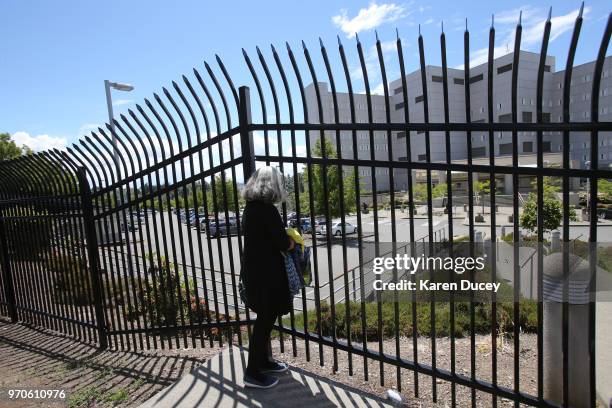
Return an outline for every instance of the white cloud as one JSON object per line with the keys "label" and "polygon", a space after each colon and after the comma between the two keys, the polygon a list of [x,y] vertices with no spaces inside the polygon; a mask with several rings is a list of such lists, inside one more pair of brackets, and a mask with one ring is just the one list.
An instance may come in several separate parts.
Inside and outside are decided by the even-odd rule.
{"label": "white cloud", "polygon": [[[532,50],[541,44],[548,11],[545,9],[540,9],[529,6],[523,7],[522,24],[521,49],[528,50]],[[496,32],[501,33],[495,43],[500,44],[494,48],[494,57],[496,58],[513,51],[515,33],[515,29],[521,9],[514,9],[495,14],[495,26]],[[573,29],[573,28],[580,9],[576,9],[566,14],[551,18],[551,30],[549,42],[551,43],[563,34]],[[487,62],[488,56],[488,47],[484,47],[471,53],[470,67],[476,66]],[[585,17],[592,10],[588,6],[584,8],[583,16]],[[456,68],[463,68],[463,64]]]}
{"label": "white cloud", "polygon": [[342,30],[346,34],[347,38],[352,38],[357,33],[364,31],[371,30],[383,24],[395,21],[408,15],[404,7],[393,3],[379,5],[372,1],[369,7],[360,9],[356,16],[349,18],[347,9],[340,10],[340,14],[332,17],[332,22]]}
{"label": "white cloud", "polygon": [[434,20],[433,18],[429,18],[422,24],[427,25],[431,24],[435,21]]}
{"label": "white cloud", "polygon": [[377,95],[384,95],[384,84],[381,82],[375,87],[371,90],[371,93]]}
{"label": "white cloud", "polygon": [[34,136],[32,136],[28,133],[23,131],[18,131],[11,136],[12,140],[19,146],[25,145],[35,151],[42,151],[54,148],[61,149],[65,148],[67,144],[67,138],[53,137],[46,134]]}
{"label": "white cloud", "polygon": [[118,106],[125,105],[133,103],[133,100],[131,99],[118,99],[113,101],[113,106]]}
{"label": "white cloud", "polygon": [[85,123],[79,128],[78,132],[78,136],[83,136],[81,135],[87,134],[92,131],[96,131],[99,127],[103,126],[97,123]]}

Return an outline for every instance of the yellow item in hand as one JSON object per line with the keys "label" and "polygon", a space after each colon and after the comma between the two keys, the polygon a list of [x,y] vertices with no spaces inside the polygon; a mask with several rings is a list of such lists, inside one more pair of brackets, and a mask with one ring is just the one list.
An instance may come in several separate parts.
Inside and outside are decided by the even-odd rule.
{"label": "yellow item in hand", "polygon": [[304,240],[303,238],[297,230],[298,229],[292,228],[287,228],[286,231],[288,236],[292,238],[296,244],[298,244],[302,246],[302,251],[304,247]]}

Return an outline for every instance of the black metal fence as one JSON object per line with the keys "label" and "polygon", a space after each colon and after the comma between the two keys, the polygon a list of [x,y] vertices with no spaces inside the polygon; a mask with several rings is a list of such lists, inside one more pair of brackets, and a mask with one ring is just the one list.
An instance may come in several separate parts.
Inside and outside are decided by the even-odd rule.
{"label": "black metal fence", "polygon": [[[240,185],[261,165],[275,165],[288,176],[290,197],[283,207],[284,221],[308,219],[311,229],[307,236],[313,244],[314,284],[299,295],[287,321],[278,321],[282,351],[287,337],[296,356],[298,339],[304,339],[306,359],[312,358],[311,345],[317,346],[320,364],[324,365],[324,347],[333,349],[333,367],[338,370],[340,353],[346,353],[349,375],[360,369],[367,380],[376,361],[380,383],[406,387],[407,380],[418,397],[423,375],[431,377],[430,395],[437,402],[439,382],[451,385],[450,399],[454,405],[460,389],[468,389],[474,407],[479,393],[491,394],[493,405],[500,398],[537,406],[555,405],[544,397],[543,326],[543,296],[538,284],[536,391],[525,392],[519,358],[521,347],[520,325],[514,323],[512,382],[508,385],[498,378],[498,314],[495,294],[491,300],[489,358],[477,353],[474,301],[469,310],[470,326],[469,367],[456,368],[455,300],[450,296],[450,364],[438,365],[435,298],[430,299],[430,357],[424,363],[418,352],[416,299],[412,303],[411,354],[400,346],[399,301],[393,305],[395,340],[390,351],[383,341],[383,300],[377,298],[377,343],[368,342],[366,311],[365,285],[363,243],[398,242],[398,227],[407,230],[408,243],[419,241],[415,225],[415,173],[426,172],[426,197],[423,206],[428,229],[424,241],[432,245],[440,233],[434,225],[432,173],[445,172],[448,222],[444,236],[453,247],[453,176],[467,174],[469,241],[475,242],[474,174],[486,174],[490,184],[490,208],[495,208],[496,175],[510,175],[513,187],[513,237],[519,237],[519,176],[535,178],[539,209],[544,205],[544,176],[563,179],[563,242],[570,242],[570,178],[589,179],[590,208],[597,208],[597,180],[612,178],[612,171],[598,167],[598,132],[612,130],[612,123],[598,121],[601,75],[612,28],[609,18],[594,68],[589,122],[570,121],[569,106],[573,62],[583,16],[577,18],[567,59],[563,95],[563,119],[558,122],[544,120],[543,89],[551,21],[545,23],[537,75],[536,122],[523,124],[517,118],[519,52],[514,53],[511,90],[512,112],[509,124],[495,121],[493,104],[495,29],[490,28],[487,82],[487,122],[472,122],[469,32],[464,32],[464,79],[465,121],[450,122],[445,33],[441,34],[443,122],[430,123],[427,73],[423,37],[418,40],[424,122],[413,122],[408,101],[418,92],[407,86],[402,40],[398,37],[395,46],[401,81],[403,119],[393,122],[386,68],[381,41],[376,42],[374,58],[370,60],[357,38],[359,86],[354,79],[344,46],[338,43],[339,66],[332,65],[327,48],[321,43],[319,64],[304,44],[300,55],[288,46],[283,57],[272,47],[272,64],[257,50],[258,65],[243,51],[258,96],[252,103],[248,87],[236,88],[223,62],[217,57],[217,69],[205,63],[205,76],[194,68],[192,78],[185,77],[113,122],[62,151],[51,150],[0,164],[0,235],[2,267],[0,313],[11,319],[60,331],[88,342],[119,349],[211,346],[234,338],[241,345],[251,319],[236,293],[242,243],[240,232]],[[570,167],[570,131],[590,132],[590,168]],[[591,405],[595,407],[595,303],[589,303],[589,381],[579,385],[590,389]],[[395,153],[397,132],[405,132],[405,154],[410,159],[414,132],[424,132],[425,161],[401,160]],[[537,167],[519,165],[519,132],[537,132]],[[563,160],[558,168],[544,167],[543,133],[559,132]],[[496,165],[494,132],[512,133],[512,165]],[[336,315],[337,304],[344,304],[346,333],[351,333],[351,313],[360,310],[360,339],[339,338]],[[568,302],[563,305],[563,405],[569,405],[568,344]],[[384,116],[376,115],[369,78],[373,61],[383,86]],[[472,133],[488,134],[489,163],[472,162]],[[431,157],[430,132],[443,132],[446,160],[434,161]],[[465,161],[453,160],[450,141],[459,136],[468,145]],[[590,211],[589,242],[597,242],[597,213]],[[516,285],[512,320],[520,319],[520,285]],[[490,211],[490,239],[497,242],[496,212]],[[477,368],[481,359],[490,359],[491,368],[485,380]],[[371,213],[360,212],[365,192],[372,197]],[[331,225],[333,217],[341,219],[341,234],[334,240]],[[544,241],[543,213],[538,211],[537,239]],[[327,227],[322,240],[314,229],[320,215]],[[388,203],[378,203],[379,184],[387,186]],[[519,251],[514,249],[515,283],[520,281]],[[331,336],[322,331],[326,309],[331,317]],[[405,193],[408,217],[394,205]],[[329,83],[331,94],[322,96],[318,85],[321,80]],[[518,23],[514,50],[520,50],[522,26]],[[538,250],[538,280],[542,282],[542,252]],[[355,235],[345,230],[348,216],[357,229]],[[317,324],[299,324],[298,311],[306,323],[313,314]],[[383,154],[377,153],[375,140],[384,140]],[[362,136],[370,156],[359,153]],[[397,188],[399,177],[407,181],[405,192]],[[387,366],[395,367],[395,378],[388,379]],[[359,121],[357,111],[365,109],[367,120]],[[252,109],[261,116],[261,123],[253,121]],[[388,233],[380,230],[388,217]],[[358,308],[347,307],[352,298]],[[399,227],[401,216],[408,224]],[[363,94],[354,91],[363,84]]]}

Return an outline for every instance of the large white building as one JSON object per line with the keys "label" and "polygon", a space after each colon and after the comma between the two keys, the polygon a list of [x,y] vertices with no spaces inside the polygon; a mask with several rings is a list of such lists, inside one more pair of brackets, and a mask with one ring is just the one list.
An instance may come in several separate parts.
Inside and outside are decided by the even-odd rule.
{"label": "large white building", "polygon": [[[517,117],[518,122],[536,122],[536,89],[539,54],[521,51],[519,58]],[[493,117],[495,122],[511,122],[511,86],[513,53],[494,59],[493,76]],[[590,109],[594,61],[573,68],[570,96],[570,121],[590,121]],[[543,95],[544,121],[562,122],[564,71],[556,71],[554,56],[546,56]],[[487,91],[488,63],[470,68],[470,86],[471,122],[488,122],[488,96]],[[464,70],[448,68],[449,122],[466,122]],[[430,122],[444,122],[442,67],[426,65],[427,94]],[[393,160],[425,161],[425,133],[413,131],[411,135],[411,158],[407,157],[405,132],[393,132],[391,145]],[[424,109],[421,70],[406,74],[409,120],[416,123],[424,122]],[[369,131],[359,131],[357,135],[357,157],[389,160],[389,153],[386,132],[374,132],[374,152],[371,151]],[[607,57],[604,64],[600,93],[599,121],[612,121],[612,57]],[[586,132],[570,132],[570,154],[572,166],[585,168],[590,163],[590,135]],[[545,165],[559,165],[562,149],[562,134],[558,132],[543,132],[543,153],[546,157]],[[404,99],[401,78],[389,83],[391,122],[404,122]],[[533,165],[533,156],[537,153],[536,132],[518,132],[519,165]],[[480,162],[490,156],[488,132],[472,132],[472,157]],[[466,132],[451,132],[451,160],[463,162],[468,158]],[[446,157],[444,132],[429,132],[431,162],[446,162]],[[504,157],[512,154],[511,132],[494,132],[494,156],[505,162]],[[599,136],[599,167],[609,167],[612,163],[612,132],[601,132]],[[318,86],[322,102],[324,123],[334,123],[332,95],[326,83],[320,82]],[[367,95],[355,94],[355,116],[358,123],[368,123]],[[386,122],[385,96],[372,95],[373,122]],[[312,124],[318,122],[317,100],[313,83],[306,88],[306,98]],[[340,122],[351,122],[348,93],[337,93]],[[342,131],[340,148],[342,157],[353,157],[352,132]],[[389,191],[388,168],[376,168],[377,191]],[[406,190],[408,171],[395,170],[395,190]],[[359,174],[364,190],[371,190],[371,168],[360,168]],[[326,131],[327,138],[336,146],[336,132]],[[434,174],[434,183],[443,181],[443,175]],[[523,180],[520,188],[529,188],[530,180]],[[508,190],[510,186],[505,186],[503,177],[501,189]],[[417,182],[421,180],[416,172],[412,174]]]}

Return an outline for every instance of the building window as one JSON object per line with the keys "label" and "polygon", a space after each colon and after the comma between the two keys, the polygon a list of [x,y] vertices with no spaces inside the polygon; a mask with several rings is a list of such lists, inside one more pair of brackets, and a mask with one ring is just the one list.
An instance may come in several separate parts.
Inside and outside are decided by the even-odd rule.
{"label": "building window", "polygon": [[399,157],[398,160],[399,161],[408,161],[408,158],[405,156],[401,156],[403,157]]}
{"label": "building window", "polygon": [[502,105],[500,102],[498,105],[498,110],[501,110],[502,109]]}
{"label": "building window", "polygon": [[426,161],[426,154],[421,154],[419,155],[418,156],[418,161]]}
{"label": "building window", "polygon": [[479,74],[479,75],[474,76],[469,79],[470,84],[472,84],[480,81],[483,80],[483,74]]}
{"label": "building window", "polygon": [[542,142],[542,152],[551,152],[551,142],[549,141],[545,142]]}
{"label": "building window", "polygon": [[415,97],[415,103],[419,103],[423,101],[424,100],[424,96],[422,95]]}
{"label": "building window", "polygon": [[544,68],[544,72],[550,72],[551,70],[551,66],[549,65],[545,65]]}
{"label": "building window", "polygon": [[432,75],[432,82],[436,82],[441,83],[443,82],[443,78],[442,76]]}
{"label": "building window", "polygon": [[522,122],[525,123],[531,123],[532,121],[532,112],[528,111],[523,111],[522,114]]}
{"label": "building window", "polygon": [[550,113],[548,112],[542,112],[542,123],[550,123]]}
{"label": "building window", "polygon": [[404,138],[406,137],[406,133],[404,132],[400,132],[397,134],[397,138],[399,138],[397,139]]}
{"label": "building window", "polygon": [[512,143],[507,143],[503,144],[500,144],[499,147],[499,154],[501,155],[505,155],[512,154]]}
{"label": "building window", "polygon": [[472,148],[472,157],[482,157],[486,156],[486,147],[484,146],[480,147],[476,147]]}
{"label": "building window", "polygon": [[532,153],[533,151],[533,142],[523,142],[523,153]]}
{"label": "building window", "polygon": [[404,108],[404,103],[402,102],[395,105],[395,110],[400,110]]}
{"label": "building window", "polygon": [[460,85],[464,85],[464,79],[460,78],[454,78],[453,81],[454,84]]}
{"label": "building window", "polygon": [[424,134],[425,132],[425,130],[421,130],[417,131],[417,134]]}
{"label": "building window", "polygon": [[501,74],[512,70],[512,63],[505,65],[498,68],[497,70],[497,74]]}
{"label": "building window", "polygon": [[512,121],[512,114],[508,113],[510,114],[505,114],[501,115],[498,117],[498,121],[501,123],[508,123]]}
{"label": "building window", "polygon": [[403,92],[403,88],[401,87],[394,89],[394,95],[396,95]]}

